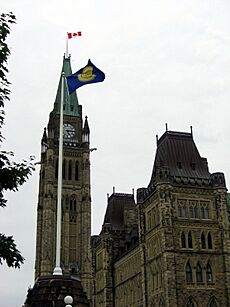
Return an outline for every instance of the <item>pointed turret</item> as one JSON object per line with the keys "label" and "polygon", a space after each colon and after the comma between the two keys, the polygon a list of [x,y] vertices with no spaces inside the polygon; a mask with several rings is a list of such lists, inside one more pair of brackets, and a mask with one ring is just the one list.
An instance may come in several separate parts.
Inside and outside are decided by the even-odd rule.
{"label": "pointed turret", "polygon": [[[70,95],[69,95],[66,83],[65,85],[64,96],[64,115],[79,116],[79,110],[78,99],[76,93],[77,92],[74,92]],[[63,64],[61,74],[64,72],[66,77],[71,75],[72,71],[70,61],[70,55],[67,59],[64,55],[63,60]],[[60,78],[56,97],[54,105],[54,112],[59,114],[60,110],[61,94],[61,75],[60,77]]]}
{"label": "pointed turret", "polygon": [[47,140],[47,135],[46,128],[44,128],[43,136],[41,142],[41,153],[47,152],[46,151],[48,147]]}
{"label": "pointed turret", "polygon": [[87,116],[86,115],[84,125],[82,133],[82,141],[88,143],[89,143],[89,139],[90,131],[89,127],[88,122]]}

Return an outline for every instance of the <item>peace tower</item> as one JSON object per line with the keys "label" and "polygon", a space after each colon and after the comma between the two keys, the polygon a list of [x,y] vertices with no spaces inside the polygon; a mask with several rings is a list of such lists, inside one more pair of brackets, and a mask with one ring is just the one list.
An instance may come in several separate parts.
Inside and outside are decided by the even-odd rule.
{"label": "peace tower", "polygon": [[[89,140],[90,132],[86,116],[83,125],[82,112],[82,107],[78,103],[78,99],[75,92],[69,96],[65,85],[64,98],[63,151],[62,188],[62,201],[61,264],[63,275],[69,275],[81,278],[82,286],[88,297],[91,297],[91,250],[90,246],[91,226],[91,205],[90,182],[90,157]],[[57,196],[58,160],[59,132],[60,109],[61,93],[61,77],[60,79],[53,110],[50,114],[47,130],[45,127],[41,143],[41,161],[39,191],[37,211],[37,234],[36,251],[35,278],[46,275],[51,275],[55,266],[56,234]],[[72,74],[69,56],[69,58],[63,58],[63,64],[62,71],[67,76]]]}

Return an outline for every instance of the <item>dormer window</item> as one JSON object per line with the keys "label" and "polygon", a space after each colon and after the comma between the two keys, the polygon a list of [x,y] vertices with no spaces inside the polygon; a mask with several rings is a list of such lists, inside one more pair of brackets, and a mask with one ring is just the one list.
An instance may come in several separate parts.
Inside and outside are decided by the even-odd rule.
{"label": "dormer window", "polygon": [[191,165],[192,170],[195,170],[196,168],[196,163],[194,162],[192,162]]}
{"label": "dormer window", "polygon": [[182,162],[178,161],[177,163],[177,167],[180,169],[182,169]]}

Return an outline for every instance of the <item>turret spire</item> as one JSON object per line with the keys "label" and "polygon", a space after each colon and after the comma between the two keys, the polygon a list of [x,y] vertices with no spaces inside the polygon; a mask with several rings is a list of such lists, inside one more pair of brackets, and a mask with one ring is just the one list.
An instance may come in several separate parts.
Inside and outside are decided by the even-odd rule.
{"label": "turret spire", "polygon": [[87,118],[89,117],[85,116],[85,120],[84,125],[82,132],[82,136],[83,142],[85,142],[89,143],[89,139],[90,131],[88,123],[88,119]]}
{"label": "turret spire", "polygon": [[[79,109],[78,100],[77,96],[75,92],[70,95],[69,96],[68,90],[66,85],[65,83],[64,96],[64,115],[80,116],[79,115]],[[65,57],[64,55],[63,59],[62,74],[64,71],[65,77],[72,75],[72,71],[70,61],[70,57]],[[61,76],[60,79],[57,92],[55,101],[54,106],[54,110],[56,113],[60,113],[60,109],[61,91]]]}

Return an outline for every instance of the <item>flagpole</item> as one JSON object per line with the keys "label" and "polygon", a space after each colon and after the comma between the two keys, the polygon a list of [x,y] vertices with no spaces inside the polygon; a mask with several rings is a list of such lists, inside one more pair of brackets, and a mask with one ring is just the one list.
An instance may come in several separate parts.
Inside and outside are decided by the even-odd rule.
{"label": "flagpole", "polygon": [[62,72],[61,81],[61,95],[60,114],[60,118],[59,139],[59,150],[58,171],[58,182],[57,203],[57,213],[56,244],[56,265],[53,272],[53,275],[62,275],[62,270],[60,266],[61,244],[61,221],[62,207],[61,203],[62,197],[62,167],[63,145],[63,116],[64,94],[64,88],[65,76],[64,72]]}
{"label": "flagpole", "polygon": [[68,58],[68,33],[67,31],[66,42],[66,53],[65,58]]}

